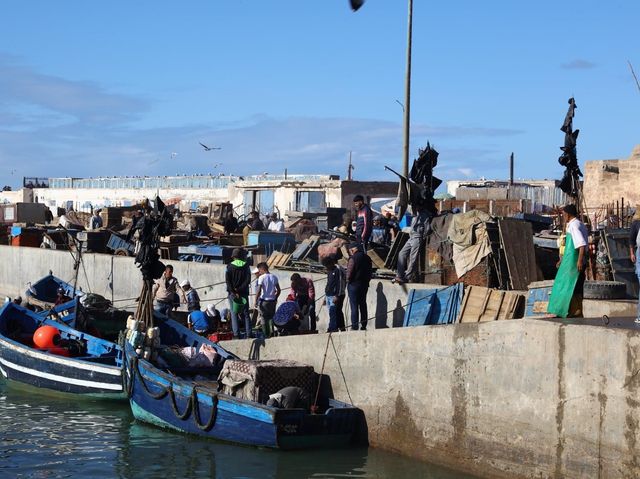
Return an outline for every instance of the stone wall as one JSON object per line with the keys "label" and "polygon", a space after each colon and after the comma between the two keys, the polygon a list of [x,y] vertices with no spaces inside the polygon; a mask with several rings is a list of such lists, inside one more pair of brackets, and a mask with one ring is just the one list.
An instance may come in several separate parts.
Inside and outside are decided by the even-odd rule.
{"label": "stone wall", "polygon": [[[583,190],[587,205],[590,210],[599,208],[603,205],[614,203],[624,198],[625,204],[634,207],[640,203],[640,144],[634,148],[629,158],[623,159],[588,161],[585,165]],[[591,215],[596,211],[590,211]]]}
{"label": "stone wall", "polygon": [[272,338],[266,341],[225,341],[222,346],[242,356],[263,359],[288,358],[312,365],[321,372],[325,350],[329,345],[324,372],[329,375],[336,398],[352,402],[365,411],[371,446],[448,466],[486,477],[535,478],[640,477],[640,332],[526,319],[519,320],[340,333],[332,335],[333,347],[327,335]]}

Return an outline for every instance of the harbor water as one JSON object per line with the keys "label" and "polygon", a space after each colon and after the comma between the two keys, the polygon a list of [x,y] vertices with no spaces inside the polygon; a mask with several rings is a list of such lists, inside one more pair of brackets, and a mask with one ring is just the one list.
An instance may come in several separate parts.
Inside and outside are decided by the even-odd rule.
{"label": "harbor water", "polygon": [[82,400],[70,396],[47,394],[0,380],[0,478],[31,478],[46,479],[69,478],[163,478],[214,478],[218,479],[239,478],[281,479],[324,478],[411,478],[456,479],[472,477],[371,448],[332,450],[290,451],[286,452],[230,445],[183,435],[137,423],[133,418],[126,403]]}

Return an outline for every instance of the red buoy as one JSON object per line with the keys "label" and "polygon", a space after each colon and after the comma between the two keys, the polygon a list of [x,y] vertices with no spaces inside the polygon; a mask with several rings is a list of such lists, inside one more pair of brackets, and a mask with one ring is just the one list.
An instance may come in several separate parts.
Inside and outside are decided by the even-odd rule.
{"label": "red buoy", "polygon": [[39,348],[52,348],[56,346],[59,342],[61,338],[59,330],[53,326],[46,325],[38,328],[35,332],[33,336],[33,343]]}

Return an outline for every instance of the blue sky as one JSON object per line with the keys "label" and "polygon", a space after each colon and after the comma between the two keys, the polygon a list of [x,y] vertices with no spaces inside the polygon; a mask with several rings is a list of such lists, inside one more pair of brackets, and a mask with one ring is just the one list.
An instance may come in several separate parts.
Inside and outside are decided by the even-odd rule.
{"label": "blue sky", "polygon": [[[0,160],[2,184],[18,184],[22,176],[166,175],[200,173],[252,174],[288,172],[345,174],[349,151],[353,151],[355,179],[393,179],[382,166],[402,167],[402,108],[395,100],[403,101],[407,12],[405,0],[368,0],[356,14],[350,11],[347,0],[218,0],[109,2],[12,0],[0,3]],[[411,158],[428,140],[441,152],[437,173],[443,179],[506,178],[510,151],[516,152],[516,177],[560,178],[559,149],[563,142],[561,127],[569,97],[574,95],[578,106],[573,127],[582,129],[578,144],[578,160],[627,157],[639,140],[637,115],[640,98],[626,61],[630,60],[640,74],[640,52],[636,27],[640,3],[626,0],[567,2],[460,1],[442,2],[415,0],[414,19]],[[205,152],[198,141],[223,149]]]}

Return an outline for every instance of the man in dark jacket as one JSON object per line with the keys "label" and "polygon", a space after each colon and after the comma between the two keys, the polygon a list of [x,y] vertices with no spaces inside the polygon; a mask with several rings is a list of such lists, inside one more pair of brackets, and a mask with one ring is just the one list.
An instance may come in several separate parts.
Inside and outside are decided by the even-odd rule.
{"label": "man in dark jacket", "polygon": [[337,265],[335,259],[331,257],[327,257],[323,259],[322,264],[327,268],[327,282],[325,288],[325,295],[329,318],[329,326],[327,332],[345,331],[345,323],[343,311],[343,307],[345,296],[346,283],[345,272],[343,268]]}
{"label": "man in dark jacket", "polygon": [[[247,339],[251,336],[251,326],[249,314],[249,287],[251,280],[251,274],[249,266],[245,260],[243,250],[239,248],[235,248],[232,252],[232,260],[227,266],[225,277],[228,294],[231,313],[232,329],[234,338],[240,338],[239,318],[243,319]],[[243,303],[239,313],[234,312],[234,301],[236,304]]]}
{"label": "man in dark jacket", "polygon": [[359,243],[353,243],[349,245],[350,258],[348,262],[346,275],[347,287],[351,309],[351,318],[352,330],[366,330],[368,319],[368,315],[366,299],[370,281],[372,276],[372,263],[370,257],[363,252]]}
{"label": "man in dark jacket", "polygon": [[364,199],[362,195],[355,195],[353,201],[353,203],[356,210],[356,229],[355,234],[356,238],[356,242],[361,244],[362,250],[366,252],[366,248],[371,236],[372,230],[372,211],[370,207],[364,203]]}

